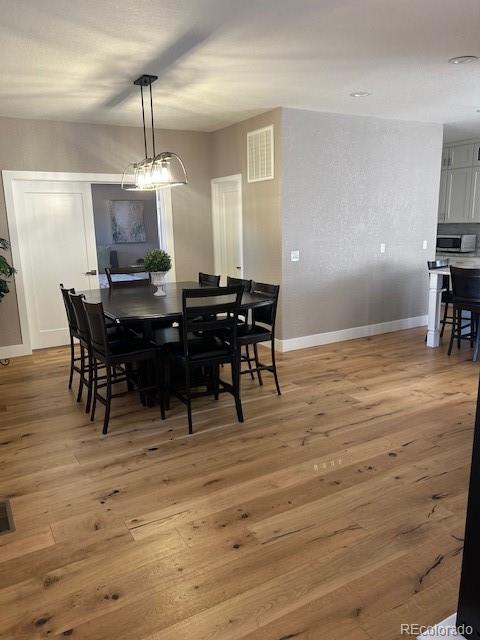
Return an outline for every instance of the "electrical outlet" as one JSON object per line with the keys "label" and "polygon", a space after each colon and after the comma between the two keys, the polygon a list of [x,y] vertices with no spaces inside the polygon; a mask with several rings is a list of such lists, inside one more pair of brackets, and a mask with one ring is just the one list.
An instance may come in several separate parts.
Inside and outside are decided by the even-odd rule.
{"label": "electrical outlet", "polygon": [[299,255],[299,250],[294,250],[292,251],[291,252],[291,262],[298,262],[300,254]]}
{"label": "electrical outlet", "polygon": [[426,250],[427,248],[427,240],[423,240],[422,246],[423,250]]}
{"label": "electrical outlet", "polygon": [[383,254],[384,254],[386,250],[386,246],[385,243],[381,243],[380,246],[380,253]]}

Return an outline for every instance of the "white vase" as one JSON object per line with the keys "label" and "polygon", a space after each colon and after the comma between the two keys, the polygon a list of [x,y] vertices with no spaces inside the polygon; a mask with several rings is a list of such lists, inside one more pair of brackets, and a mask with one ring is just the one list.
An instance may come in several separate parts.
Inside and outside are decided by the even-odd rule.
{"label": "white vase", "polygon": [[164,287],[165,283],[165,277],[167,272],[151,272],[151,281],[153,285],[157,287],[156,291],[154,293],[155,296],[166,296],[166,292]]}

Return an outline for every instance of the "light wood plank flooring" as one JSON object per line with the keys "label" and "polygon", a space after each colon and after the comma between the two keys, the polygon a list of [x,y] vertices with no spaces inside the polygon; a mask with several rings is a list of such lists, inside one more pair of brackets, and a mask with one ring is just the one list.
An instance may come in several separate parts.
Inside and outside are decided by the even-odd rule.
{"label": "light wood plank flooring", "polygon": [[268,374],[262,389],[243,376],[244,425],[236,424],[231,398],[197,400],[194,418],[195,436],[187,437],[184,408],[175,404],[168,420],[162,423],[156,408],[143,409],[134,396],[115,402],[109,436],[101,437],[102,408],[95,424],[91,424],[67,387],[67,351],[62,348],[45,350],[0,368],[0,496],[11,500],[17,531],[0,537],[0,639],[17,640],[71,637],[75,640],[389,640],[400,637],[400,623],[432,624],[453,612],[456,606],[478,369],[465,348],[448,358],[445,349],[426,349],[423,328],[289,353],[278,358],[283,397],[277,398]]}

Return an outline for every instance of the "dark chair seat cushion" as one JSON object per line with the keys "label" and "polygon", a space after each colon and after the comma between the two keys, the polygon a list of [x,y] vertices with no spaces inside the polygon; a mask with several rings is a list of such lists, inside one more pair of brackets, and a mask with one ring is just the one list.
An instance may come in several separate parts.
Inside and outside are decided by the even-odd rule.
{"label": "dark chair seat cushion", "polygon": [[237,341],[239,345],[253,344],[257,343],[271,340],[272,334],[267,328],[260,325],[245,325],[237,328]]}
{"label": "dark chair seat cushion", "polygon": [[[197,362],[205,360],[229,360],[232,356],[232,351],[221,339],[214,337],[196,338],[192,341],[189,341],[189,356],[188,360],[191,362]],[[170,355],[179,361],[186,361],[183,344],[180,342],[175,343],[170,343],[167,348]]]}
{"label": "dark chair seat cushion", "polygon": [[[153,358],[155,355],[155,348],[150,342],[146,341],[139,337],[136,337],[132,334],[126,334],[121,337],[121,339],[113,339],[109,341],[110,359],[113,362],[122,363],[137,360],[145,360]],[[104,354],[103,354],[96,352],[101,359]]]}

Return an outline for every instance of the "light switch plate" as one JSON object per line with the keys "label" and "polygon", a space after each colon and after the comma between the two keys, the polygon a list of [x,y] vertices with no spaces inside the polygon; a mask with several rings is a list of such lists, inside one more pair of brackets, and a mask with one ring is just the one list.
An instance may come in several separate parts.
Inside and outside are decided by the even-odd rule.
{"label": "light switch plate", "polygon": [[385,243],[381,243],[380,246],[380,253],[383,254],[384,254],[386,250],[386,246]]}
{"label": "light switch plate", "polygon": [[427,240],[423,240],[422,247],[425,251],[427,248]]}
{"label": "light switch plate", "polygon": [[299,260],[299,250],[295,250],[291,251],[291,262],[298,262]]}

